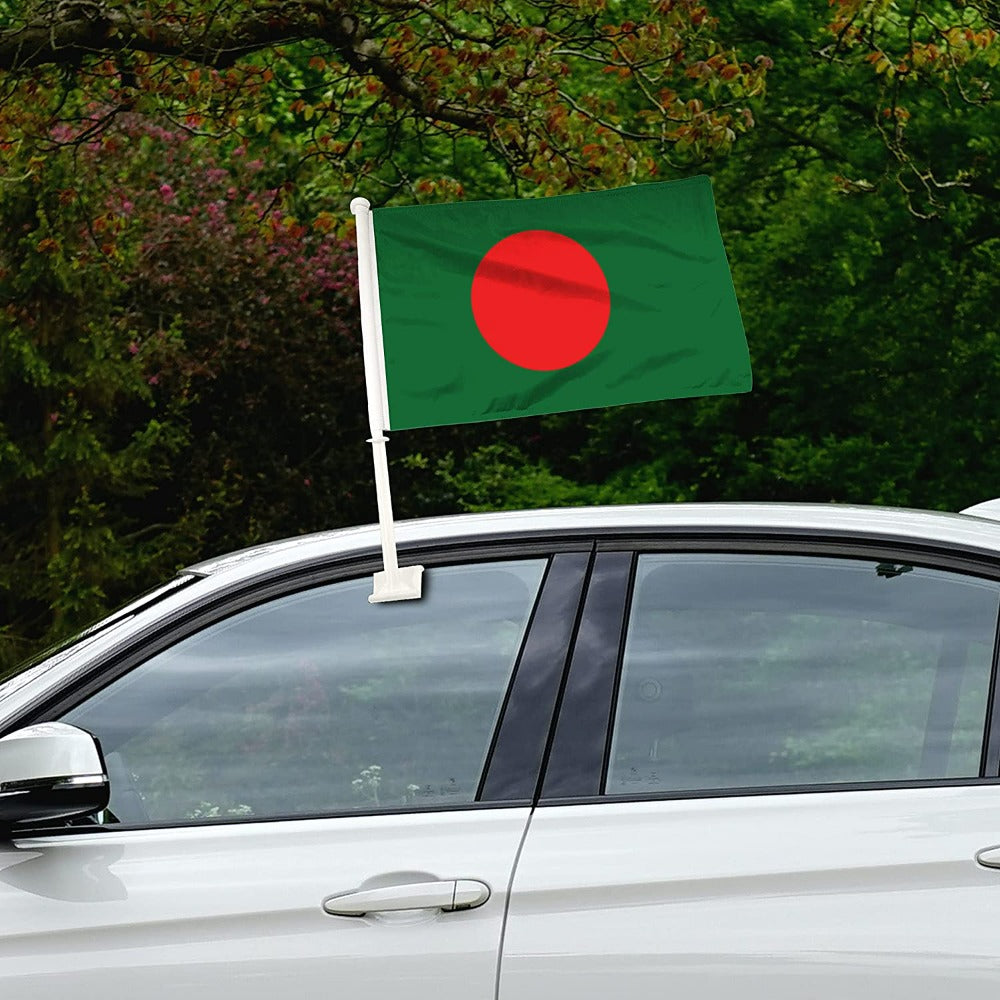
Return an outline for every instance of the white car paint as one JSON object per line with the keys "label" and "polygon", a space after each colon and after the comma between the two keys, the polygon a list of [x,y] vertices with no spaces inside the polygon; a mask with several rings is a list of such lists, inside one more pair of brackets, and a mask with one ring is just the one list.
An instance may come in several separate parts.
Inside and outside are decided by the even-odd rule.
{"label": "white car paint", "polygon": [[92,738],[87,734],[73,727],[60,722],[47,722],[24,728],[0,740],[0,774],[15,782],[27,777],[34,780],[41,778],[56,778],[70,776],[103,776],[103,766]]}
{"label": "white car paint", "polygon": [[540,807],[534,814],[513,884],[501,971],[499,1000],[550,1000],[554,993],[577,1000],[692,998],[703,1000],[821,1000],[906,998],[910,1000],[984,1000],[995,997],[1000,974],[1000,872],[975,864],[979,849],[1000,842],[1000,785],[828,792]]}
{"label": "white car paint", "polygon": [[[570,532],[686,531],[715,531],[782,528],[791,532],[842,533],[860,536],[875,534],[900,540],[939,538],[944,547],[965,546],[995,553],[1000,549],[1000,521],[968,515],[885,507],[819,504],[722,503],[703,504],[677,504],[563,508],[461,515],[403,521],[396,524],[396,539],[400,547],[468,536],[495,538],[508,535],[549,537]],[[353,551],[380,552],[378,526],[372,525],[314,534],[266,544],[193,565],[187,572],[206,574],[248,574]]]}
{"label": "white car paint", "polygon": [[[493,996],[507,890],[530,810],[513,808],[269,822],[21,838],[0,846],[0,996],[5,1000],[63,1000],[67,997],[157,1000],[237,996],[244,1000],[331,996],[449,1000]],[[324,898],[351,890],[438,880],[475,879],[490,886],[491,897],[479,908],[447,913],[439,909],[376,913],[358,917],[332,916],[322,910]]]}

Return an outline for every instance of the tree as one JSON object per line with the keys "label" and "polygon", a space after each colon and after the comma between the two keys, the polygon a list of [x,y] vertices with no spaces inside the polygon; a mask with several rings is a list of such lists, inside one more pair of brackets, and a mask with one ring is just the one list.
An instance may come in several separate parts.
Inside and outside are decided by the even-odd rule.
{"label": "tree", "polygon": [[896,187],[911,211],[921,217],[942,216],[969,195],[995,203],[999,196],[997,167],[986,151],[999,126],[994,73],[1000,59],[997,7],[992,0],[903,0],[891,3],[856,0],[831,0],[827,8],[777,3],[727,5],[719,30],[731,45],[763,47],[776,58],[777,70],[769,75],[769,103],[756,138],[754,175],[766,170],[780,185],[793,178],[780,176],[780,169],[808,159],[824,162],[844,195],[865,195],[887,182]]}
{"label": "tree", "polygon": [[863,108],[892,158],[893,177],[906,196],[910,209],[920,215],[933,215],[944,209],[949,193],[963,192],[1000,201],[996,161],[982,154],[970,156],[966,140],[973,131],[992,137],[999,122],[993,85],[1000,56],[1000,10],[994,0],[908,0],[902,3],[872,3],[861,0],[832,0],[834,18],[828,29],[832,38],[821,51],[822,58],[856,67],[861,60],[871,76],[876,99],[874,107]]}
{"label": "tree", "polygon": [[[546,190],[601,186],[656,176],[668,162],[691,163],[728,148],[752,124],[751,99],[762,92],[768,63],[764,56],[750,62],[719,44],[708,10],[695,0],[662,0],[654,4],[576,0],[570,3],[498,3],[493,0],[365,0],[348,4],[323,0],[228,0],[210,5],[192,0],[155,0],[141,5],[101,0],[4,0],[5,25],[0,34],[0,134],[16,136],[17,145],[38,152],[52,147],[55,122],[72,126],[61,142],[84,142],[124,112],[164,116],[180,128],[252,138],[255,129],[269,131],[275,107],[285,107],[302,125],[301,159],[321,158],[337,173],[344,190],[354,190],[369,176],[386,184],[385,197],[454,196],[462,158],[487,156],[504,165],[510,185]],[[412,173],[412,148],[426,142],[432,155]]]}
{"label": "tree", "polygon": [[0,239],[0,393],[3,403],[0,436],[0,583],[9,641],[29,642],[53,628],[59,634],[104,606],[106,580],[118,577],[139,578],[156,558],[149,531],[124,511],[141,504],[185,443],[181,398],[157,399],[156,372],[174,359],[181,345],[169,325],[130,352],[131,331],[115,305],[125,286],[113,262],[109,232],[96,244],[90,205],[81,207],[82,178],[63,161],[43,172],[28,171],[19,185],[0,188],[0,208],[4,221]]}
{"label": "tree", "polygon": [[[0,188],[0,297],[0,399],[0,598],[5,610],[0,662],[43,638],[56,638],[206,552],[352,518],[358,482],[368,482],[363,449],[363,390],[355,324],[357,309],[353,251],[323,214],[304,222],[291,216],[281,192],[269,187],[261,164],[234,148],[224,166],[218,152],[181,130],[163,129],[134,116],[121,116],[96,139],[44,164],[24,162],[21,181]],[[349,435],[358,447],[343,448],[340,435]]]}
{"label": "tree", "polygon": [[[642,180],[726,151],[750,128],[768,68],[767,58],[745,59],[718,41],[712,16],[695,0],[499,4],[482,0],[366,0],[360,3],[157,0],[143,5],[97,0],[0,0],[0,210],[6,223],[0,259],[3,298],[0,505],[0,589],[8,638],[33,642],[72,629],[125,595],[199,555],[283,534],[366,519],[372,512],[364,427],[352,256],[344,217],[348,194],[362,189],[377,201],[541,193]],[[398,471],[407,490],[399,514],[427,512],[451,494],[424,475],[417,456]],[[431,431],[414,438],[414,450],[462,450],[486,440],[486,432]]]}
{"label": "tree", "polygon": [[[996,386],[1000,375],[995,277],[1000,258],[996,173],[1000,135],[988,68],[997,55],[989,4],[853,4],[865,32],[843,41],[842,4],[832,12],[774,0],[728,6],[720,30],[733,46],[766,49],[775,61],[756,129],[712,167],[720,216],[746,327],[755,373],[755,389],[748,396],[679,401],[575,415],[554,416],[522,428],[501,427],[496,444],[439,466],[440,477],[459,503],[476,509],[521,505],[532,492],[553,502],[758,499],[871,502],[956,509],[1000,493],[1000,460],[986,443],[1000,435]],[[880,67],[872,52],[886,52],[915,10],[920,31],[939,31],[964,50],[912,73]],[[898,75],[903,128],[886,130]],[[968,88],[979,79],[978,98],[972,101]]]}

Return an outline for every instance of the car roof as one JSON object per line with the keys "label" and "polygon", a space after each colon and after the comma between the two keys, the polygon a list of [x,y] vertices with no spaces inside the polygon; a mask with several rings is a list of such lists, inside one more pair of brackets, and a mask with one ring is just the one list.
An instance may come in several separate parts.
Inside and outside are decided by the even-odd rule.
{"label": "car roof", "polygon": [[[395,522],[395,532],[400,551],[448,543],[581,535],[625,535],[661,531],[720,534],[846,535],[912,543],[929,541],[946,548],[996,553],[1000,550],[1000,521],[970,515],[886,507],[796,503],[677,503],[663,504],[540,509],[446,516]],[[379,551],[379,526],[367,525],[293,537],[249,548],[191,565],[185,572],[205,576],[248,576],[314,561]]]}
{"label": "car roof", "polygon": [[[539,538],[635,536],[654,531],[701,537],[766,536],[771,538],[854,539],[925,548],[946,553],[970,553],[1000,558],[1000,521],[964,514],[830,504],[676,504],[556,509],[462,515],[397,522],[396,533],[403,565],[414,562],[413,549],[445,545]],[[379,557],[380,536],[376,524],[305,535],[266,544],[194,564],[177,579],[94,626],[65,652],[52,656],[14,681],[0,709],[0,728],[34,698],[88,668],[89,663],[132,640],[135,635],[228,589],[259,577],[358,556]]]}

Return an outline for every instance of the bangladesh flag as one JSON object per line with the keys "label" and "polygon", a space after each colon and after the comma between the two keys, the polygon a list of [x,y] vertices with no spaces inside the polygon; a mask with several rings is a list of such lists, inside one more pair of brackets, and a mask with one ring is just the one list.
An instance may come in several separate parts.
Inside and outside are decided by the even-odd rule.
{"label": "bangladesh flag", "polygon": [[672,398],[738,393],[752,388],[748,349],[715,212],[710,180],[701,176],[679,181],[549,198],[374,209],[373,214],[388,420],[392,429],[473,422]]}

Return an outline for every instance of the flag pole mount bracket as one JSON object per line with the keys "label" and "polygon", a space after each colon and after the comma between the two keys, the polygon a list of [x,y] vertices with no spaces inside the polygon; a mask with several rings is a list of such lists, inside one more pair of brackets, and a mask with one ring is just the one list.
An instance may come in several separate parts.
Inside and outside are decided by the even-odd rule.
{"label": "flag pole mount bracket", "polygon": [[373,579],[373,592],[368,599],[371,604],[421,598],[423,566],[409,566],[407,567],[398,567],[394,573],[387,570],[375,572]]}

